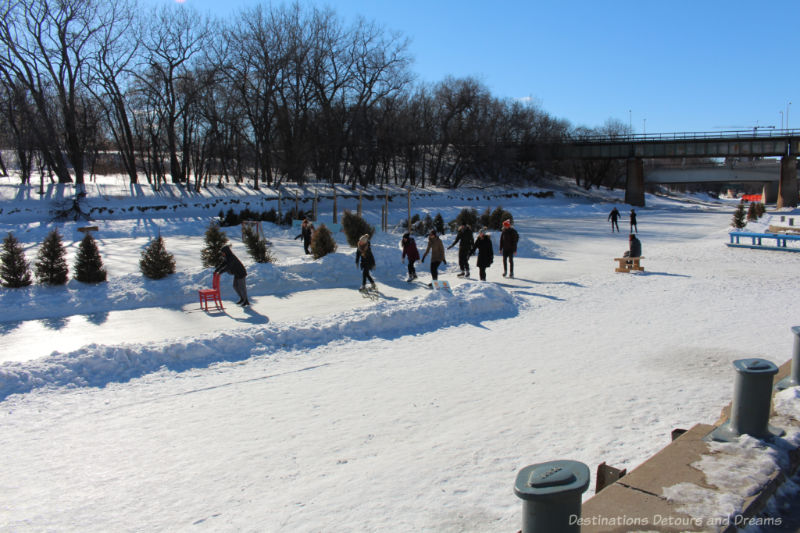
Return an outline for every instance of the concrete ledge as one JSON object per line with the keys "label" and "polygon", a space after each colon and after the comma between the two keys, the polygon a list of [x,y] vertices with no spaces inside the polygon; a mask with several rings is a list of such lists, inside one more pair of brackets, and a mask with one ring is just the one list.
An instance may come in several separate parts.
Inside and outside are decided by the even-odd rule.
{"label": "concrete ledge", "polygon": [[[582,504],[581,533],[619,533],[635,531],[692,532],[719,531],[733,532],[738,529],[732,524],[714,524],[714,517],[690,516],[677,510],[678,505],[672,503],[663,495],[663,489],[683,482],[714,490],[718,488],[707,482],[705,474],[691,465],[700,460],[702,456],[712,453],[708,443],[703,440],[713,429],[727,420],[731,405],[723,409],[720,417],[715,425],[698,424],[672,442],[659,452],[632,471]],[[776,467],[762,486],[753,496],[746,498],[742,508],[742,516],[746,519],[754,518],[763,510],[768,500],[786,480],[784,473]],[[800,464],[800,448],[789,452],[790,464],[787,472],[794,474]],[[781,366],[774,379],[775,384],[789,374],[792,366],[790,361]]]}
{"label": "concrete ledge", "polygon": [[[715,426],[699,424],[695,426],[637,468],[584,503],[582,507],[582,533],[613,532],[628,532],[635,528],[650,531],[681,532],[686,531],[706,531],[703,527],[695,530],[696,518],[677,511],[676,507],[661,495],[663,487],[674,485],[681,482],[688,482],[708,488],[714,488],[706,483],[703,473],[689,465],[701,459],[702,454],[709,453],[708,444],[702,440]],[[624,522],[618,525],[614,522]]]}

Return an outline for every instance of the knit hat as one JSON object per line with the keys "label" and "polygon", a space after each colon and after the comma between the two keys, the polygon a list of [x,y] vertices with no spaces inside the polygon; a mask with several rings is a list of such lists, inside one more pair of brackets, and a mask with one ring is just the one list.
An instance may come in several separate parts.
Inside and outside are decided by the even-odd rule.
{"label": "knit hat", "polygon": [[365,242],[369,241],[369,234],[365,234],[360,237],[359,242]]}
{"label": "knit hat", "polygon": [[479,235],[483,235],[487,234],[488,230],[488,228],[487,227],[483,227],[479,232]]}

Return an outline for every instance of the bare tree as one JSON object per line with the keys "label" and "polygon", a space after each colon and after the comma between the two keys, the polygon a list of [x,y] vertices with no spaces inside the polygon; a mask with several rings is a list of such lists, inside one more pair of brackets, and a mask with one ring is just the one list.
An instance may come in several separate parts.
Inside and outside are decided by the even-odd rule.
{"label": "bare tree", "polygon": [[106,12],[112,4],[98,0],[19,0],[9,4],[3,11],[0,26],[0,73],[8,83],[21,85],[28,92],[41,120],[36,122],[37,132],[42,140],[43,158],[55,172],[60,182],[72,182],[67,160],[72,167],[76,183],[83,184],[86,148],[96,127],[94,107],[87,89],[88,60],[97,47],[99,35],[107,21]]}
{"label": "bare tree", "polygon": [[210,33],[209,22],[194,10],[184,6],[163,6],[152,14],[153,21],[145,33],[142,43],[144,51],[143,64],[136,74],[138,91],[149,109],[148,120],[160,122],[158,126],[149,125],[151,135],[162,135],[169,164],[169,169],[173,182],[184,182],[188,177],[184,158],[188,158],[189,154],[184,149],[189,140],[186,136],[191,121],[186,115],[192,99],[196,93],[193,81],[194,71],[202,57],[201,53],[208,44]]}

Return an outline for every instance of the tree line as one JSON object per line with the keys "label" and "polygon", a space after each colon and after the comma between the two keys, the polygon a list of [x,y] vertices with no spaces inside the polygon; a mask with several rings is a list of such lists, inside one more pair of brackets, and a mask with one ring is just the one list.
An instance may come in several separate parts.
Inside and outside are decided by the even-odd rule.
{"label": "tree line", "polygon": [[[307,180],[356,185],[457,186],[468,178],[499,183],[519,176],[526,166],[575,175],[591,185],[607,180],[608,169],[581,162],[554,162],[541,150],[535,162],[518,162],[514,146],[597,132],[571,126],[528,102],[494,97],[479,79],[448,77],[436,83],[417,83],[412,72],[407,38],[361,18],[346,24],[333,10],[314,7],[255,5],[225,20],[213,19],[177,2],[142,12],[133,0],[13,0],[0,10],[0,120],[0,146],[15,152],[22,181],[29,184],[34,173],[60,183],[84,184],[87,176],[105,171],[122,172],[134,184],[142,177],[156,188],[168,181],[196,188],[226,182],[276,185],[288,180],[302,185]],[[618,121],[612,121],[603,128],[624,128]],[[8,175],[1,157],[0,171]]]}

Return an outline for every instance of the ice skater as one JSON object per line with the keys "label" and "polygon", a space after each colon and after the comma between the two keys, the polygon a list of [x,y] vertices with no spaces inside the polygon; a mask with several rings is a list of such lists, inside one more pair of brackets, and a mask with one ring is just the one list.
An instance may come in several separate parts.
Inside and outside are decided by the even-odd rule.
{"label": "ice skater", "polygon": [[448,249],[452,249],[457,244],[459,244],[459,266],[460,270],[459,277],[469,277],[469,259],[474,243],[473,233],[471,228],[468,224],[464,224],[459,227],[457,235],[455,239]]}
{"label": "ice skater", "polygon": [[501,233],[499,245],[499,250],[502,254],[503,260],[503,277],[514,277],[514,256],[517,252],[517,246],[519,238],[519,234],[511,224],[511,220],[505,220],[502,224],[503,228]]}
{"label": "ice skater", "polygon": [[244,266],[238,258],[232,252],[230,245],[226,245],[221,248],[222,258],[223,262],[215,269],[215,273],[227,272],[234,276],[233,287],[240,299],[235,303],[244,307],[250,306],[247,294],[246,283],[247,272]]}
{"label": "ice skater", "polygon": [[407,282],[410,282],[417,278],[417,276],[414,263],[420,259],[419,253],[414,239],[409,233],[405,233],[402,238],[401,242],[402,252],[401,260],[405,260],[406,256],[408,259],[408,277]]}
{"label": "ice skater", "polygon": [[369,281],[373,290],[376,286],[375,282],[371,276],[369,271],[376,267],[376,263],[371,248],[369,234],[365,234],[359,239],[356,254],[356,265],[362,269],[362,282],[360,290],[365,290],[367,281]]}
{"label": "ice skater", "polygon": [[488,233],[488,229],[484,227],[479,232],[478,238],[475,241],[473,252],[477,251],[478,255],[476,265],[479,270],[479,277],[481,281],[486,281],[486,270],[493,262],[493,246]]}
{"label": "ice skater", "polygon": [[620,216],[620,212],[614,206],[607,219],[611,221],[612,233],[614,232],[614,228],[616,228],[616,231],[619,232],[618,220]]}
{"label": "ice skater", "polygon": [[[444,245],[438,236],[435,230],[431,230],[428,239],[428,244],[426,250],[423,255],[421,261],[423,264],[428,253],[431,252],[430,270],[432,278],[434,281],[438,279],[438,269],[441,263],[446,264]],[[432,281],[429,286],[433,286]]]}

